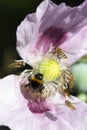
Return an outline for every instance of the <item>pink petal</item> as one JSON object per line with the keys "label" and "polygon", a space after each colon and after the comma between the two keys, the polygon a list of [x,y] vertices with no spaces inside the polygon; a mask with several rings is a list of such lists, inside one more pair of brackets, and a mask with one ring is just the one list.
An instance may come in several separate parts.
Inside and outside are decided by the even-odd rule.
{"label": "pink petal", "polygon": [[64,105],[64,102],[65,100],[61,95],[57,94],[56,96],[49,99],[47,101],[51,110],[49,111],[44,112],[40,114],[41,113],[37,113],[35,114],[30,111],[27,105],[27,100],[25,100],[20,91],[20,81],[21,81],[19,77],[14,75],[10,75],[0,80],[0,125],[6,125],[10,127],[10,129],[15,130],[54,130],[87,130],[87,104],[84,103],[79,100],[78,99],[71,96],[72,97],[68,100],[72,100],[70,101],[73,102],[76,108],[76,110],[72,110]]}
{"label": "pink petal", "polygon": [[[69,58],[68,57],[68,62],[71,63],[75,62],[77,60],[82,56],[86,54],[87,54],[87,42],[86,44],[87,38],[87,12],[86,14],[87,8],[87,1],[86,1],[81,5],[77,7],[71,7],[67,6],[63,3],[59,5],[54,4],[52,1],[48,0],[44,0],[37,8],[36,13],[31,14],[27,15],[20,25],[17,30],[17,49],[21,57],[26,61],[29,61],[31,65],[32,64],[36,61],[39,60],[41,55],[37,53],[38,52],[34,50],[37,49],[42,53],[46,53],[47,52],[52,42],[55,47],[60,47],[66,51]],[[36,60],[31,60],[34,59]]]}

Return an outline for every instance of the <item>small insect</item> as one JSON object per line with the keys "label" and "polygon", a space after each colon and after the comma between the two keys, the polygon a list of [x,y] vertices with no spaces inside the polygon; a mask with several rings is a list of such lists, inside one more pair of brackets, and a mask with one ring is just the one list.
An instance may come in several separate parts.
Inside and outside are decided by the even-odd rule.
{"label": "small insect", "polygon": [[44,88],[43,83],[43,74],[39,73],[37,73],[37,74],[29,76],[28,79],[30,83],[29,84],[29,85],[33,90],[34,91],[40,92],[41,93]]}
{"label": "small insect", "polygon": [[66,99],[65,104],[66,106],[73,110],[76,110],[75,106],[69,101],[67,100]]}
{"label": "small insect", "polygon": [[52,54],[57,56],[58,59],[67,59],[67,57],[63,50],[62,49],[57,47],[58,48],[54,48],[52,52]]}
{"label": "small insect", "polygon": [[25,66],[27,64],[22,60],[16,60],[7,67],[12,68],[21,68]]}

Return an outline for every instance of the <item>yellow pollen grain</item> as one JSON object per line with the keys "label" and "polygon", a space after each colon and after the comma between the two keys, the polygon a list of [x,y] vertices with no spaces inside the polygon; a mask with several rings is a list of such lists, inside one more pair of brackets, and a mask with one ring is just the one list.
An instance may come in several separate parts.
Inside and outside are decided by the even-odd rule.
{"label": "yellow pollen grain", "polygon": [[39,70],[41,74],[42,73],[44,76],[44,80],[47,81],[53,81],[57,79],[61,72],[61,69],[59,64],[56,60],[47,58],[46,58],[43,60],[42,61],[40,64]]}

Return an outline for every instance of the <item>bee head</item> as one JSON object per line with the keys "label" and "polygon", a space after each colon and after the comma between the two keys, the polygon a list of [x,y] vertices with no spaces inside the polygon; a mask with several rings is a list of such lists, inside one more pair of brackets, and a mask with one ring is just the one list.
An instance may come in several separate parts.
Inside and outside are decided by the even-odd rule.
{"label": "bee head", "polygon": [[40,80],[44,79],[43,78],[43,74],[39,73],[37,73],[36,75],[35,73],[35,78],[39,79]]}

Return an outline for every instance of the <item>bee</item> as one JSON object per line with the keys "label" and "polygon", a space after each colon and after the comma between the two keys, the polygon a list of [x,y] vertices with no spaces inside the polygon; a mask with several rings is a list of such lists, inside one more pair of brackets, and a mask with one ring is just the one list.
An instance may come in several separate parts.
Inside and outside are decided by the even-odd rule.
{"label": "bee", "polygon": [[67,100],[66,99],[65,104],[66,106],[73,110],[76,110],[75,106],[69,101]]}
{"label": "bee", "polygon": [[52,52],[52,54],[57,56],[58,59],[67,59],[67,57],[63,50],[62,49],[57,47],[58,48],[54,48]]}
{"label": "bee", "polygon": [[21,68],[25,66],[27,64],[22,60],[16,60],[7,67],[12,68]]}
{"label": "bee", "polygon": [[38,91],[36,92],[42,93],[43,88],[44,90],[43,81],[43,74],[39,73],[32,75],[28,77],[29,82],[29,86],[34,90],[32,91]]}

